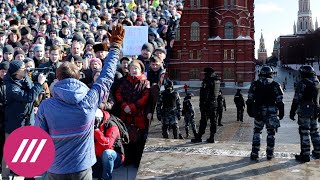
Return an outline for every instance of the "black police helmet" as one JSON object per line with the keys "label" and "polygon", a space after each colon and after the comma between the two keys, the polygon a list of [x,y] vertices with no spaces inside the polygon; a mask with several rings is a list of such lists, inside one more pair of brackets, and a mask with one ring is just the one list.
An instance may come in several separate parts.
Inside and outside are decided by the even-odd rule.
{"label": "black police helmet", "polygon": [[271,78],[274,73],[273,69],[269,66],[263,66],[260,71],[259,76],[267,77]]}
{"label": "black police helmet", "polygon": [[186,97],[184,98],[187,99],[191,99],[191,97],[194,97],[194,94],[192,93],[187,93]]}
{"label": "black police helmet", "polygon": [[214,69],[211,67],[206,67],[205,69],[204,67],[204,72],[207,73],[211,74],[214,73]]}
{"label": "black police helmet", "polygon": [[304,65],[300,67],[299,70],[300,73],[302,77],[312,77],[316,75],[315,71],[313,67],[309,65]]}
{"label": "black police helmet", "polygon": [[172,89],[173,85],[173,82],[171,80],[167,80],[165,86],[166,89],[171,87]]}

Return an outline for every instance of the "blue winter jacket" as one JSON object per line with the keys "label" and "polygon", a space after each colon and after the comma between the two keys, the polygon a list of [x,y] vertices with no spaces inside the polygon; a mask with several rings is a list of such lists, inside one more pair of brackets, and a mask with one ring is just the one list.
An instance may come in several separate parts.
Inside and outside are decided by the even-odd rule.
{"label": "blue winter jacket", "polygon": [[[42,85],[38,83],[33,84],[29,76],[22,80],[16,80],[11,77],[8,72],[4,78],[4,82],[6,86],[6,96],[7,104],[5,110],[5,132],[10,134],[16,129],[27,124],[34,125],[34,113],[33,104],[35,100],[43,90]],[[24,120],[29,119],[26,121]]]}
{"label": "blue winter jacket", "polygon": [[53,89],[53,97],[43,101],[39,107],[36,117],[35,124],[48,132],[54,141],[55,149],[55,159],[48,171],[51,173],[60,174],[66,174],[73,173],[85,170],[94,165],[96,161],[94,146],[94,140],[93,129],[95,113],[99,105],[103,100],[112,85],[116,69],[117,62],[119,58],[119,49],[111,49],[107,57],[106,57],[102,71],[99,77],[90,90],[84,83],[83,83],[78,80],[71,78],[61,80],[56,83]]}

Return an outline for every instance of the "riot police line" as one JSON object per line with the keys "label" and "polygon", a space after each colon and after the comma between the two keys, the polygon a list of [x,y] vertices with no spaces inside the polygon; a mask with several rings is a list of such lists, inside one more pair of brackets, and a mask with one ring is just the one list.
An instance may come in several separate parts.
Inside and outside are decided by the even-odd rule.
{"label": "riot police line", "polygon": [[[260,71],[257,79],[251,83],[248,93],[248,98],[246,102],[248,115],[254,119],[254,131],[252,139],[252,150],[250,156],[251,160],[258,160],[261,141],[261,134],[264,127],[267,129],[267,146],[266,151],[267,159],[270,160],[274,158],[275,136],[280,125],[280,121],[284,116],[283,90],[280,84],[273,80],[274,71],[272,67],[268,66],[263,66]],[[300,162],[309,162],[311,158],[320,159],[320,137],[318,127],[318,122],[320,114],[320,83],[312,66],[304,65],[298,70],[301,78],[296,84],[294,96],[291,107],[290,114],[290,119],[294,121],[297,113],[298,118],[301,152],[295,155],[295,159]],[[206,140],[209,144],[215,142],[214,136],[217,129],[217,99],[220,88],[220,81],[218,77],[214,72],[213,68],[209,67],[204,69],[205,75],[200,90],[200,100],[199,105],[201,114],[199,130],[195,135],[195,138],[191,139],[192,144],[202,142],[202,137],[205,132],[208,120],[210,119],[210,137]],[[310,142],[310,138],[313,145],[313,149],[311,152]]]}

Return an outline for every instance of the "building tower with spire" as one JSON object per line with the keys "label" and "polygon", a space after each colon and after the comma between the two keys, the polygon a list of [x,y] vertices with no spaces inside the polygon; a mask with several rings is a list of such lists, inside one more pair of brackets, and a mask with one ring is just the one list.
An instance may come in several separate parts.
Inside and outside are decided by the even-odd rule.
{"label": "building tower with spire", "polygon": [[263,34],[261,31],[261,35],[260,42],[258,52],[258,61],[263,63],[264,64],[267,58],[267,51],[265,47],[265,43],[264,41]]}
{"label": "building tower with spire", "polygon": [[295,34],[304,34],[309,31],[313,31],[314,30],[313,26],[312,15],[310,7],[310,0],[299,0],[299,6],[298,17],[296,26],[297,30]]}

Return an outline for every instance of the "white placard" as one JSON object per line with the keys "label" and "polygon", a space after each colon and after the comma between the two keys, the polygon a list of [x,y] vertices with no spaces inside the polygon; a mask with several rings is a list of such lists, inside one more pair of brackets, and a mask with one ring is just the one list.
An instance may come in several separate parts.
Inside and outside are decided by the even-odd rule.
{"label": "white placard", "polygon": [[123,55],[127,56],[130,55],[140,55],[141,53],[141,49],[143,45],[144,44],[148,42],[148,26],[124,26],[125,31],[125,35],[123,43]]}

